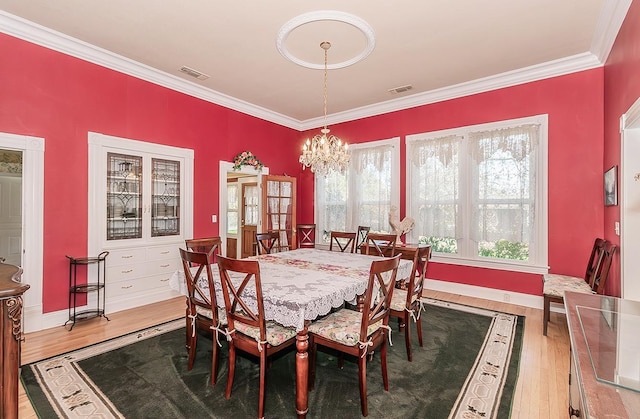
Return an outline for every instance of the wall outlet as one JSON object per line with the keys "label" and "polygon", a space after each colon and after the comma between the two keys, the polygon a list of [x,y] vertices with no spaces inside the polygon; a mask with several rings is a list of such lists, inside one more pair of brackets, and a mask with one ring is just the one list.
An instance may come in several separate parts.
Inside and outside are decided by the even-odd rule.
{"label": "wall outlet", "polygon": [[212,215],[212,223],[216,223],[217,221],[217,215]]}

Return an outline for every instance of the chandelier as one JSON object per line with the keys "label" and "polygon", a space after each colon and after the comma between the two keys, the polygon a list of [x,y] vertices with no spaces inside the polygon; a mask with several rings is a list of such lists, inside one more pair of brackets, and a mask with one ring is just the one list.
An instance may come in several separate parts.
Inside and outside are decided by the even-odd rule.
{"label": "chandelier", "polygon": [[333,135],[328,135],[330,131],[327,127],[327,58],[328,50],[331,46],[330,42],[324,41],[319,45],[324,51],[324,127],[319,134],[310,139],[306,139],[299,161],[303,166],[303,171],[307,166],[315,174],[327,176],[331,170],[338,171],[344,173],[348,165],[350,158],[348,151],[348,144],[343,142],[337,137]]}

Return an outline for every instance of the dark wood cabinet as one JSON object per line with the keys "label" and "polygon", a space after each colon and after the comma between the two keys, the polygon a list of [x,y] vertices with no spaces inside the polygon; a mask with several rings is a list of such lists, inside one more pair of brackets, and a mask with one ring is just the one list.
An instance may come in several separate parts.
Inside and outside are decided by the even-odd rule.
{"label": "dark wood cabinet", "polygon": [[18,417],[18,397],[20,354],[21,341],[23,340],[22,329],[22,313],[23,303],[22,296],[29,286],[20,282],[22,270],[16,266],[0,263],[0,300],[1,304],[0,323],[1,342],[0,353],[1,386],[0,391],[0,417],[6,419],[13,419]]}

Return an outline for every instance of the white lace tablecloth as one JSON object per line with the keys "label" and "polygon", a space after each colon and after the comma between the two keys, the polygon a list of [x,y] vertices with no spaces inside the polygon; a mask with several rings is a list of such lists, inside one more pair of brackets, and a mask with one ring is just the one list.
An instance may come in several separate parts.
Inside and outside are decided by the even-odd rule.
{"label": "white lace tablecloth", "polygon": [[[335,252],[313,249],[298,249],[296,250],[252,257],[260,262],[260,268],[265,315],[267,320],[273,320],[287,327],[293,327],[298,331],[303,330],[305,322],[326,314],[333,308],[338,307],[346,301],[351,302],[355,301],[357,296],[364,294],[368,281],[371,262],[383,258],[367,255]],[[184,272],[180,269],[172,275],[169,281],[170,288],[183,294],[187,294]],[[217,304],[222,308],[224,304],[217,265],[212,267]],[[408,278],[412,268],[412,262],[408,260],[401,260],[397,276],[398,280]]]}

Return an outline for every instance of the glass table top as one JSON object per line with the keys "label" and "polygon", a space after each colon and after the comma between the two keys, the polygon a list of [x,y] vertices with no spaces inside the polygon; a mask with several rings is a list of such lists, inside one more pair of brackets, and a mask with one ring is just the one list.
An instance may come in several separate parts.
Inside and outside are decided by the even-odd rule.
{"label": "glass table top", "polygon": [[640,302],[619,299],[612,297],[603,297],[599,308],[577,305],[576,309],[583,334],[586,342],[591,364],[597,380],[602,382],[640,392]]}

